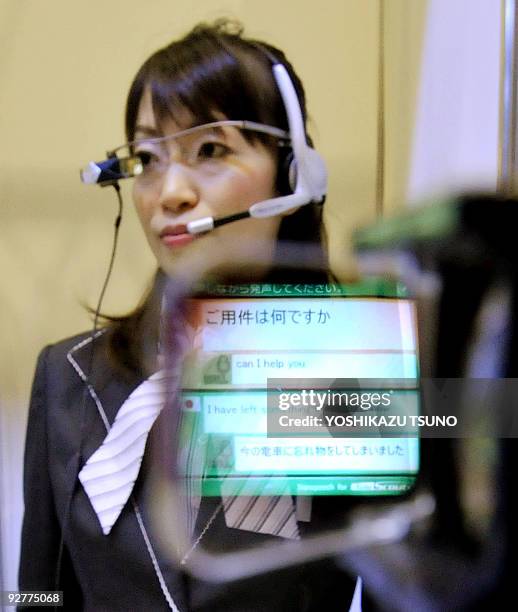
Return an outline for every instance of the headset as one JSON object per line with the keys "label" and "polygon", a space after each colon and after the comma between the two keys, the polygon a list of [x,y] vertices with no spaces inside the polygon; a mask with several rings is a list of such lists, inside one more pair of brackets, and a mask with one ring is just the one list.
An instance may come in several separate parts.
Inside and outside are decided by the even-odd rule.
{"label": "headset", "polygon": [[[312,203],[323,204],[327,193],[327,171],[325,162],[319,153],[307,143],[302,111],[294,85],[284,64],[261,45],[253,45],[263,52],[271,62],[273,75],[282,99],[288,120],[290,152],[281,171],[287,174],[285,181],[292,192],[255,203],[246,211],[218,218],[206,217],[187,223],[187,233],[193,234],[204,233],[222,225],[250,217],[262,218],[280,215],[293,208]],[[137,157],[118,158],[115,151],[107,152],[107,159],[99,162],[91,162],[80,172],[81,180],[86,184],[114,185],[121,179],[135,177],[143,171],[142,165]]]}

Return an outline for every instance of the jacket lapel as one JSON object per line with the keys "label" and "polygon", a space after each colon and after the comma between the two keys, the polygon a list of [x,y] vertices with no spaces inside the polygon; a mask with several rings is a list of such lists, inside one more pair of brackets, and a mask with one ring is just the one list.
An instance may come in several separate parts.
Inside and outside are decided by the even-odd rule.
{"label": "jacket lapel", "polygon": [[98,418],[104,422],[104,414],[110,426],[112,424],[120,407],[133,390],[143,381],[143,377],[135,374],[123,376],[114,376],[114,368],[110,363],[108,355],[108,348],[105,334],[106,330],[99,330],[94,338],[90,335],[74,346],[67,354],[67,359],[78,377],[84,382],[89,381],[88,394],[97,409]]}

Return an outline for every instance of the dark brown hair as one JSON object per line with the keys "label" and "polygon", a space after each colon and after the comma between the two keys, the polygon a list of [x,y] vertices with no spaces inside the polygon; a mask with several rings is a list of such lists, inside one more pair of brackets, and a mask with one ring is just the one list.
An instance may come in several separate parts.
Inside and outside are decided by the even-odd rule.
{"label": "dark brown hair", "polygon": [[[219,20],[211,25],[199,24],[184,37],[155,52],[142,66],[132,82],[127,99],[125,119],[126,136],[129,142],[134,140],[139,106],[146,87],[150,89],[153,109],[158,124],[171,118],[181,126],[186,109],[200,125],[224,117],[230,119],[255,121],[288,130],[288,122],[283,101],[273,76],[270,55],[285,66],[296,90],[305,125],[307,117],[305,94],[301,81],[282,51],[264,42],[245,38],[242,26],[235,21]],[[135,311],[124,317],[110,317],[111,352],[117,364],[125,370],[138,371],[145,314],[151,303],[156,303],[156,294],[163,279],[158,271],[152,288]],[[315,257],[321,261],[323,268],[326,260],[322,246],[322,209],[320,205],[310,204],[283,218],[279,229],[278,242],[301,242],[311,246]],[[283,252],[278,248],[274,266],[267,280],[271,282],[285,281],[325,282],[325,274],[304,274],[302,279],[283,268]],[[285,154],[279,156],[277,190],[281,193],[288,192]],[[251,140],[260,139],[264,144],[272,146],[271,137],[250,132],[245,135]]]}
{"label": "dark brown hair", "polygon": [[279,127],[287,131],[288,125],[283,103],[274,80],[268,53],[284,64],[295,87],[304,119],[306,122],[306,106],[304,89],[301,82],[282,51],[266,43],[242,38],[243,28],[235,22],[220,20],[213,25],[200,24],[184,37],[155,52],[142,66],[133,80],[127,99],[125,127],[128,140],[133,140],[138,109],[145,87],[151,89],[153,109],[158,121],[171,118],[181,125],[177,112],[187,110],[200,124],[216,120],[222,115],[229,119],[245,119]]}

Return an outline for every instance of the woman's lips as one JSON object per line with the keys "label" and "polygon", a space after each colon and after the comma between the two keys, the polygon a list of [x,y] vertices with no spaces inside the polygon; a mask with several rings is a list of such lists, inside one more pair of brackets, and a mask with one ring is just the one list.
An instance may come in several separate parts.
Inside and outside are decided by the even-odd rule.
{"label": "woman's lips", "polygon": [[195,235],[184,233],[179,235],[167,234],[161,236],[161,240],[164,245],[168,247],[173,248],[180,247],[190,243],[195,239]]}
{"label": "woman's lips", "polygon": [[195,235],[187,233],[186,225],[169,226],[164,228],[160,234],[160,239],[165,246],[172,248],[180,247],[190,243],[195,239]]}

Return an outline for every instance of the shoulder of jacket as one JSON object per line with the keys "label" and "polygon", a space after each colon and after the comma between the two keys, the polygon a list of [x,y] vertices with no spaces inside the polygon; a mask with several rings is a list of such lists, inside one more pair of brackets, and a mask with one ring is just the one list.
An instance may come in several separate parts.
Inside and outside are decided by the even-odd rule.
{"label": "shoulder of jacket", "polygon": [[91,343],[94,338],[95,338],[97,342],[103,344],[106,340],[106,333],[110,329],[107,327],[98,329],[95,333],[88,331],[72,336],[46,346],[43,350],[49,350],[53,356],[58,355],[67,355],[68,353],[77,351]]}
{"label": "shoulder of jacket", "polygon": [[44,356],[47,363],[51,368],[58,367],[62,364],[70,364],[71,359],[75,361],[75,357],[80,358],[82,353],[82,349],[86,349],[91,343],[94,338],[97,347],[106,348],[107,334],[109,327],[97,330],[95,334],[90,331],[84,332],[45,346],[40,353],[40,360]]}

